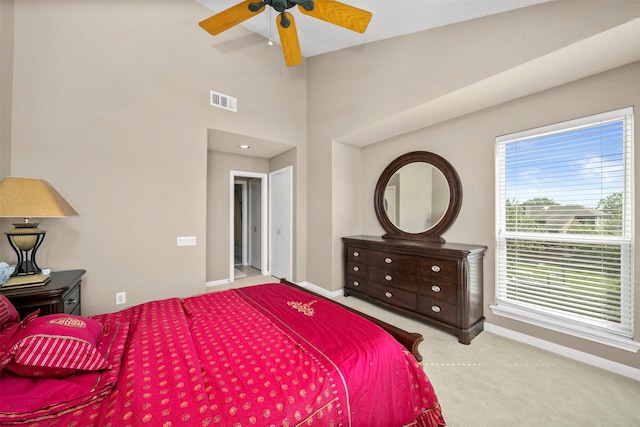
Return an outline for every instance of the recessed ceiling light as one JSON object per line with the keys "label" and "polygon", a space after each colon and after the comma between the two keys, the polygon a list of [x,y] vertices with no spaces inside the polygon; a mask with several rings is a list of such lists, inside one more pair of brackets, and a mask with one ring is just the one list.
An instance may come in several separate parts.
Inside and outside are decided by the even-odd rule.
{"label": "recessed ceiling light", "polygon": [[249,149],[250,147],[249,145],[243,144],[239,146],[242,149]]}

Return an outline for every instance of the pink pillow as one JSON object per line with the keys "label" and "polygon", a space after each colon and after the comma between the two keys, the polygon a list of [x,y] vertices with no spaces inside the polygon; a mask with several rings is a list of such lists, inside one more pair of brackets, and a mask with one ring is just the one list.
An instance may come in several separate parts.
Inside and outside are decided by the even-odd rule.
{"label": "pink pillow", "polygon": [[103,335],[103,326],[97,321],[89,318],[65,314],[54,314],[33,319],[18,332],[14,343],[2,360],[2,368],[19,376],[34,377],[61,378],[80,371],[96,371],[109,368],[109,364],[96,348]]}
{"label": "pink pillow", "polygon": [[13,343],[15,335],[18,331],[20,324],[20,319],[19,314],[7,297],[0,293],[0,361],[2,359]]}
{"label": "pink pillow", "polygon": [[0,330],[4,329],[8,325],[15,322],[19,322],[20,320],[19,314],[13,305],[4,294],[0,294]]}

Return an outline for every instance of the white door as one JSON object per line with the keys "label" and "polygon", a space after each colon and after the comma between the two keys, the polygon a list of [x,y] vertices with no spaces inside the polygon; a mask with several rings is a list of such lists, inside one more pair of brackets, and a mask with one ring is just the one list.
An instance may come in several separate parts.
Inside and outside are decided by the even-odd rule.
{"label": "white door", "polygon": [[269,205],[270,209],[270,269],[271,275],[280,278],[292,279],[292,184],[292,166],[273,172],[269,174],[270,182],[270,201]]}
{"label": "white door", "polygon": [[261,268],[261,204],[261,179],[251,179],[249,182],[249,264],[254,268],[260,270]]}

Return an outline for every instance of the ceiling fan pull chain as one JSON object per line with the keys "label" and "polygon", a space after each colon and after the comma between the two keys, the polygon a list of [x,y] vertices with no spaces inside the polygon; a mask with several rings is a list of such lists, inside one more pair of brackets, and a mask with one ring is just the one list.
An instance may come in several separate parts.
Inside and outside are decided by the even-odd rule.
{"label": "ceiling fan pull chain", "polygon": [[272,35],[272,22],[273,24],[272,13],[273,9],[270,9],[269,12],[269,20],[268,18],[269,26],[269,37],[268,46],[273,46]]}

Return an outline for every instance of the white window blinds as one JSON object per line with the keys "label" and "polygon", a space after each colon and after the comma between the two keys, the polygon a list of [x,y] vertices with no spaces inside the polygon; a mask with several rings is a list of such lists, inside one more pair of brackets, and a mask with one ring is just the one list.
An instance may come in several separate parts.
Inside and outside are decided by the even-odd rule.
{"label": "white window blinds", "polygon": [[629,338],[633,337],[633,143],[633,109],[627,108],[502,137],[496,139],[497,285],[497,306],[512,308],[565,330],[593,330]]}

